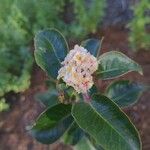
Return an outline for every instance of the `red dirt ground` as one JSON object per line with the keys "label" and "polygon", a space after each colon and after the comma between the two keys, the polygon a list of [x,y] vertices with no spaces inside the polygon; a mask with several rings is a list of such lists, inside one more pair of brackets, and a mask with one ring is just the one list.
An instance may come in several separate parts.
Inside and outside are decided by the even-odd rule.
{"label": "red dirt ground", "polygon": [[[68,150],[72,149],[60,143],[56,143],[49,146],[40,144],[31,137],[30,136],[25,129],[25,127],[33,122],[40,112],[44,109],[43,106],[38,103],[34,98],[34,94],[38,92],[46,90],[44,83],[46,77],[42,71],[38,67],[34,67],[32,75],[31,85],[29,89],[23,93],[13,96],[12,94],[7,96],[8,100],[12,103],[11,108],[8,112],[0,113],[0,150]],[[141,76],[136,73],[130,73],[121,78],[128,79],[126,78],[136,81],[150,85],[150,51],[146,51],[142,50],[136,53],[134,53],[130,50],[128,41],[127,40],[128,32],[124,29],[118,29],[113,28],[105,30],[93,36],[98,38],[104,36],[105,38],[103,42],[102,49],[101,53],[112,50],[120,50],[127,55],[142,65],[144,72],[144,76]],[[142,96],[137,104],[125,110],[140,132],[142,140],[143,146],[143,150],[150,150],[150,116],[149,118],[150,110],[150,91],[146,91]],[[106,81],[102,83],[100,85],[103,89],[111,81]]]}

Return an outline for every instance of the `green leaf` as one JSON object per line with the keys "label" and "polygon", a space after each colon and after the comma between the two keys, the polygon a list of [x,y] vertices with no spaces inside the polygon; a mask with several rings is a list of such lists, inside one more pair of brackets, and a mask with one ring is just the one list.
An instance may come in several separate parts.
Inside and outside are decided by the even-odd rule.
{"label": "green leaf", "polygon": [[98,88],[94,85],[93,84],[92,88],[90,88],[89,92],[88,92],[90,96],[91,96],[96,93],[99,93],[100,92]]}
{"label": "green leaf", "polygon": [[66,56],[68,51],[68,47],[66,42],[64,38],[60,32],[55,29],[46,29],[36,34],[34,42],[35,42],[35,50],[34,55],[35,53],[35,59],[37,63],[43,70],[47,72],[47,73],[50,77],[57,78],[59,67],[60,69],[60,62],[64,60],[65,56]]}
{"label": "green leaf", "polygon": [[89,51],[92,55],[97,56],[98,51],[100,50],[100,46],[101,46],[100,40],[94,39],[89,39],[84,41],[81,43],[81,47],[82,46]]}
{"label": "green leaf", "polygon": [[103,147],[104,149],[108,150],[139,150],[141,149],[141,145],[140,138],[137,131],[131,122],[128,118],[115,103],[108,98],[104,96],[99,94],[95,94],[92,98],[92,102],[90,103],[78,103],[74,105],[73,106],[72,110],[72,114],[74,118],[77,123],[82,129],[93,137],[96,141],[96,143]]}
{"label": "green leaf", "polygon": [[99,57],[99,68],[97,72],[97,76],[98,76],[102,79],[110,79],[115,78],[117,77],[125,74],[132,71],[136,71],[140,73],[142,76],[142,69],[140,65],[139,65],[135,62],[122,53],[117,51],[112,51],[105,53]]}
{"label": "green leaf", "polygon": [[51,107],[59,103],[58,95],[59,97],[58,91],[54,89],[52,89],[48,90],[48,91],[36,94],[35,98],[47,107]]}
{"label": "green leaf", "polygon": [[75,145],[80,141],[84,134],[83,130],[80,128],[79,127],[76,123],[77,122],[73,122],[73,123],[65,134],[64,133],[63,139],[64,143],[70,145]]}
{"label": "green leaf", "polygon": [[34,137],[40,142],[44,144],[50,144],[54,142],[60,138],[69,127],[72,124],[73,120],[72,116],[70,114],[71,109],[71,105],[58,104],[58,105],[52,107],[47,109],[47,110],[40,115],[36,122],[33,126],[29,132],[30,132],[33,137]]}
{"label": "green leaf", "polygon": [[90,142],[86,137],[83,137],[79,142],[78,144],[74,146],[74,150],[96,150]]}
{"label": "green leaf", "polygon": [[137,102],[140,96],[145,89],[145,87],[141,84],[134,82],[133,82],[126,80],[122,80],[114,82],[106,89],[105,95],[111,99],[121,107],[125,107],[133,104]]}

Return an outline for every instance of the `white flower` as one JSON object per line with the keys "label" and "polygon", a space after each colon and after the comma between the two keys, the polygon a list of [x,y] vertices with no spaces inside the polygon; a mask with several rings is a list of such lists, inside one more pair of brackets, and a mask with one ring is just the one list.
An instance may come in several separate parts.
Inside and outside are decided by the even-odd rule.
{"label": "white flower", "polygon": [[65,59],[62,63],[61,62],[62,66],[58,72],[58,79],[62,78],[65,81],[68,86],[72,86],[78,93],[87,93],[87,91],[91,88],[94,83],[93,84],[93,79],[92,75],[98,68],[98,62],[96,58],[87,51],[87,50],[80,46],[76,45],[75,45],[73,50],[71,50],[65,58]]}

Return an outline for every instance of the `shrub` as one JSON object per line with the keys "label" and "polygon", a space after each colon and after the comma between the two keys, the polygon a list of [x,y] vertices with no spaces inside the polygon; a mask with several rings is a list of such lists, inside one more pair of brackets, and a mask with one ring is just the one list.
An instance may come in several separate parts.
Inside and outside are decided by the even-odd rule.
{"label": "shrub", "polygon": [[104,10],[106,3],[106,1],[104,0],[98,1],[100,0],[87,1],[89,0],[74,0],[76,1],[71,0],[74,5],[75,20],[73,22],[71,26],[70,32],[71,30],[72,34],[72,35],[79,38],[80,37],[84,38],[87,34],[92,32],[92,33],[96,32],[97,27],[101,22],[104,15]]}
{"label": "shrub", "polygon": [[92,149],[123,150],[141,150],[141,144],[140,137],[135,127],[121,109],[134,104],[138,99],[145,88],[143,85],[132,81],[122,80],[115,81],[109,85],[109,86],[104,92],[99,90],[96,83],[100,80],[107,80],[119,77],[129,72],[134,71],[142,75],[142,68],[135,62],[120,52],[115,51],[111,51],[98,56],[101,44],[99,40],[95,39],[89,39],[81,43],[81,46],[76,45],[73,50],[69,51],[67,43],[62,34],[57,29],[46,29],[37,33],[35,37],[35,50],[34,54],[36,62],[47,74],[50,81],[48,82],[49,90],[42,94],[36,96],[39,101],[45,105],[45,109],[32,126],[28,126],[29,133],[40,142],[44,144],[51,144],[60,139],[66,144],[73,145],[76,150]]}
{"label": "shrub", "polygon": [[150,35],[149,33],[150,31],[146,31],[149,29],[145,28],[149,26],[147,25],[150,25],[150,15],[148,13],[150,10],[150,4],[149,0],[143,0],[141,1],[133,7],[134,16],[133,20],[129,23],[129,28],[130,26],[131,31],[129,35],[129,40],[131,43],[131,45],[134,50],[143,49],[149,50],[150,46]]}
{"label": "shrub", "polygon": [[11,13],[3,18],[0,19],[0,30],[1,34],[0,41],[0,69],[0,96],[2,96],[6,93],[11,91],[18,92],[23,91],[29,87],[30,81],[30,72],[32,64],[32,58],[30,53],[29,52],[29,48],[27,47],[27,43],[30,42],[26,39],[27,35],[27,32],[24,27],[26,23],[26,19],[15,5],[12,4],[11,7],[8,12],[10,11]]}
{"label": "shrub", "polygon": [[6,103],[4,98],[0,99],[0,112],[5,111],[9,109],[9,104]]}

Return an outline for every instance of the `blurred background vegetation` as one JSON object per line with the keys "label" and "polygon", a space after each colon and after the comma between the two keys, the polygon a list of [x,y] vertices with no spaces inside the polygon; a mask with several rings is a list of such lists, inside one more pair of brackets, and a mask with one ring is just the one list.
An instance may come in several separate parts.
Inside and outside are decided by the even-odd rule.
{"label": "blurred background vegetation", "polygon": [[129,22],[129,27],[131,31],[129,36],[129,40],[134,51],[135,50],[142,49],[149,50],[150,46],[150,1],[148,0],[143,0],[137,4],[136,5],[132,7],[134,13],[134,17],[130,23]]}

